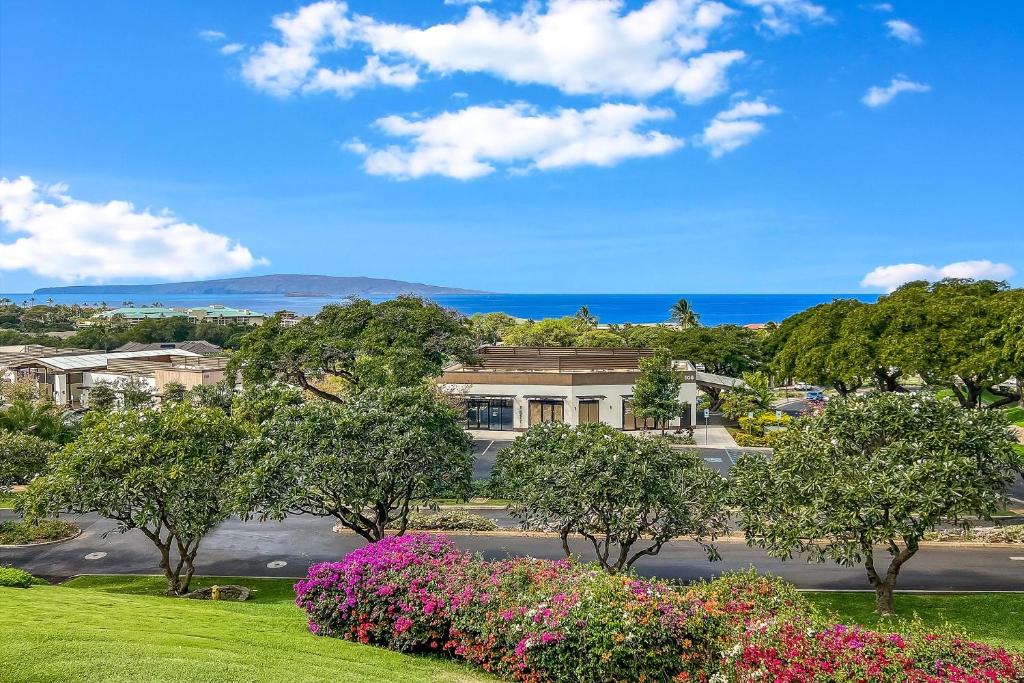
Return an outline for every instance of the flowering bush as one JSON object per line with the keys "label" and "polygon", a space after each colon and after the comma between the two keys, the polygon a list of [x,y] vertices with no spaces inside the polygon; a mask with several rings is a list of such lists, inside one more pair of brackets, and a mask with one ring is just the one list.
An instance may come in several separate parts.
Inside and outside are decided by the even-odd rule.
{"label": "flowering bush", "polygon": [[738,635],[737,642],[724,656],[719,676],[721,681],[775,681],[779,683],[810,681],[904,681],[912,683],[1011,683],[1024,680],[1024,660],[1003,650],[968,641],[954,634],[928,634],[917,624],[907,634],[883,633],[836,623],[817,629],[813,621],[805,617],[793,620],[748,621]]}
{"label": "flowering bush", "polygon": [[1024,659],[950,634],[927,634],[918,628],[908,635],[887,634],[826,623],[788,583],[749,571],[683,587],[626,574],[613,574],[570,560],[550,561],[525,558],[488,563],[458,551],[449,540],[421,533],[384,539],[355,551],[340,562],[313,565],[307,578],[296,585],[297,604],[308,613],[311,632],[407,651],[441,651],[507,679],[522,681],[663,681],[728,682],[881,681],[1007,683],[1024,679]]}

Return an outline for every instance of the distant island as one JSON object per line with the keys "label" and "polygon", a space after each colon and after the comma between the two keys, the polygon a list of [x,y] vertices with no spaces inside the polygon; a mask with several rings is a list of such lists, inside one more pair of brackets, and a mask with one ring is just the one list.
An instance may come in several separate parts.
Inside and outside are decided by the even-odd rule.
{"label": "distant island", "polygon": [[364,296],[410,294],[424,295],[445,294],[473,294],[488,293],[483,291],[366,277],[341,277],[318,275],[279,274],[225,279],[175,283],[47,287],[34,290],[35,295],[64,294],[88,295],[93,294],[169,294],[204,295],[233,294],[268,294],[302,296]]}

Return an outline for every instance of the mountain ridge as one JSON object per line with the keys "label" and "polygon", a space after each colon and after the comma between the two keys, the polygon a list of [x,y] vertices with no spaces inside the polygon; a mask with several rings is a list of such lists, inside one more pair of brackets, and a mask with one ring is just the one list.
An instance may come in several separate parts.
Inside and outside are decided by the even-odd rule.
{"label": "mountain ridge", "polygon": [[488,292],[476,290],[361,276],[340,276],[285,274],[268,275],[169,283],[105,285],[76,285],[38,288],[33,294],[79,294],[102,293],[135,294],[270,294],[307,296],[316,295],[342,296],[361,295],[430,294],[479,294]]}

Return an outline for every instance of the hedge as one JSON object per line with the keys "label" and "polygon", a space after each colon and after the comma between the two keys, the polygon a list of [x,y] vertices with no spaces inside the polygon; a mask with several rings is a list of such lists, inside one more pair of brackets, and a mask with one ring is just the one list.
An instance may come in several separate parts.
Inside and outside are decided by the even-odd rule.
{"label": "hedge", "polygon": [[770,681],[843,681],[850,680],[936,682],[977,680],[992,683],[1019,681],[1024,677],[1024,658],[947,633],[886,634],[827,623],[789,584],[750,571],[684,587],[624,574],[614,575],[571,560],[551,561],[523,558],[488,563],[457,550],[449,540],[425,534],[391,537],[352,552],[340,562],[312,565],[307,578],[296,584],[296,604],[307,613],[311,632],[404,651],[445,653],[509,680],[602,682],[621,681],[701,681],[707,683]]}

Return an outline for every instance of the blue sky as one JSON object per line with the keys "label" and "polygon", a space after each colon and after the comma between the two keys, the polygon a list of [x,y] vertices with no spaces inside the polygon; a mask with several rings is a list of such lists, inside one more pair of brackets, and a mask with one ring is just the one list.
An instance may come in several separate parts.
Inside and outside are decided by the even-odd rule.
{"label": "blue sky", "polygon": [[508,292],[878,292],[912,276],[993,275],[1024,285],[1024,136],[1019,125],[1024,102],[1024,3],[992,1],[859,3],[818,0],[564,0],[549,3],[353,0],[348,3],[82,3],[37,0],[0,3],[0,234],[0,291],[22,291],[49,284],[172,280],[280,272],[375,276]]}

